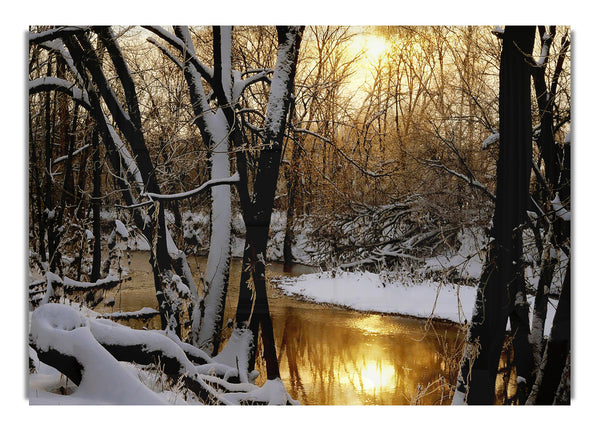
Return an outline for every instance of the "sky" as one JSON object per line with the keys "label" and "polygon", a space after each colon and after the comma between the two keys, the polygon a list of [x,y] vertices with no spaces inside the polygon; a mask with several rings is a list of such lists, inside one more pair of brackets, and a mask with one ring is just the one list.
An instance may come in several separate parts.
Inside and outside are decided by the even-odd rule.
{"label": "sky", "polygon": [[[597,315],[599,289],[595,274],[598,256],[598,180],[595,175],[600,146],[595,128],[598,121],[598,87],[593,80],[599,69],[595,14],[589,11],[589,2],[583,0],[532,2],[517,0],[489,3],[474,0],[449,2],[440,0],[408,3],[396,0],[338,1],[309,0],[284,4],[280,1],[252,1],[203,2],[197,15],[193,10],[201,2],[183,0],[173,7],[168,3],[151,0],[142,3],[111,0],[98,2],[32,0],[5,7],[1,29],[3,53],[1,114],[3,135],[0,168],[4,200],[1,212],[2,240],[0,246],[4,301],[13,304],[8,316],[2,319],[7,329],[4,342],[1,369],[5,372],[2,398],[3,412],[8,412],[7,423],[13,419],[49,429],[64,429],[71,416],[86,423],[86,429],[106,429],[104,421],[86,421],[85,416],[103,414],[104,419],[118,414],[117,423],[138,423],[142,426],[179,424],[188,427],[190,420],[205,420],[196,411],[192,417],[181,410],[165,409],[164,414],[145,408],[98,412],[97,408],[36,408],[30,411],[25,398],[26,379],[16,371],[25,366],[26,309],[23,291],[25,275],[27,228],[25,215],[27,210],[26,107],[26,33],[28,25],[60,23],[77,24],[156,24],[168,22],[187,24],[264,24],[287,23],[324,24],[526,24],[530,23],[569,24],[573,25],[574,61],[573,95],[575,192],[574,231],[575,253],[574,300],[577,311],[575,321],[574,406],[560,414],[534,415],[527,409],[510,410],[514,419],[555,429],[571,426],[573,418],[591,415],[595,379],[586,378],[589,373],[596,376],[593,345],[584,341],[592,338],[589,316]],[[317,408],[285,409],[244,409],[231,416],[243,421],[260,422],[265,412],[276,415],[271,424],[281,427],[287,421],[286,429],[303,429],[306,423],[292,420],[300,417],[307,421],[336,421],[336,426],[352,429],[380,426],[386,427],[401,420],[405,426],[417,426],[421,429],[440,428],[426,408],[396,410],[364,407],[359,409],[343,408],[334,410]],[[506,428],[506,409],[478,409],[477,415],[485,414],[492,429]],[[463,409],[438,409],[433,416],[450,423],[463,422]],[[207,414],[214,425],[225,416],[219,411],[219,415]]]}

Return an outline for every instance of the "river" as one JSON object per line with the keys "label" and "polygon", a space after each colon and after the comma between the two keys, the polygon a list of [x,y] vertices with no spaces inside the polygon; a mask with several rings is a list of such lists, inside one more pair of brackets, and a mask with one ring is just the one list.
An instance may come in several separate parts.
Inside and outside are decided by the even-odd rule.
{"label": "river", "polygon": [[[291,396],[305,405],[360,405],[449,404],[447,379],[456,375],[458,326],[446,323],[426,321],[407,317],[358,312],[322,304],[311,303],[287,296],[269,282],[268,293],[282,380]],[[146,307],[157,308],[151,268],[148,262],[148,252],[132,252],[129,258],[130,279],[118,288],[106,293],[106,297],[114,297],[114,306],[100,304],[96,312],[133,311]],[[225,313],[225,321],[235,315],[241,263],[240,259],[234,259],[231,269],[230,288]],[[266,276],[269,280],[282,275],[297,275],[314,271],[309,266],[295,265],[290,273],[284,273],[282,263],[268,263]],[[188,260],[193,273],[198,275],[204,270],[206,258],[191,256]],[[158,328],[161,320],[157,317],[148,322],[127,322],[134,327]],[[260,372],[263,365],[259,360],[257,366]]]}

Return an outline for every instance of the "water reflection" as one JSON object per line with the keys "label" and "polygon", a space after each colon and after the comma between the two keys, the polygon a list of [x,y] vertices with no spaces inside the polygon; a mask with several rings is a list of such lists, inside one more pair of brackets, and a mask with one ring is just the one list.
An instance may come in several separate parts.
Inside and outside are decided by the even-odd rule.
{"label": "water reflection", "polygon": [[[420,402],[424,404],[449,403],[447,386],[439,385],[440,376],[447,378],[453,371],[452,348],[458,334],[454,325],[439,323],[426,331],[426,322],[416,319],[385,315],[361,313],[339,308],[303,302],[286,296],[277,289],[270,287],[268,292],[279,361],[281,376],[291,396],[304,404],[331,405],[352,405],[363,404],[394,405],[414,403],[420,387],[422,392]],[[111,307],[101,304],[97,310],[102,312],[138,310],[143,307],[157,307],[152,276],[147,253],[137,251],[131,255],[131,279],[105,296],[115,298],[115,305]],[[235,260],[231,269],[231,289],[225,311],[225,321],[235,315],[241,262]],[[195,275],[204,270],[206,260],[202,258],[190,258],[190,264]],[[128,322],[135,327],[158,328],[161,320],[157,317],[149,322]],[[283,274],[282,264],[268,264],[267,278]],[[295,275],[309,271],[308,267],[294,266]],[[426,393],[425,388],[434,383],[434,389]]]}
{"label": "water reflection", "polygon": [[[353,405],[360,404],[410,404],[414,399],[419,384],[422,388],[448,374],[443,369],[444,355],[440,354],[437,338],[424,331],[424,323],[416,320],[392,316],[366,315],[346,310],[326,308],[317,312],[287,307],[274,307],[273,314],[275,336],[280,342],[278,349],[281,375],[283,380],[289,382],[289,393],[304,404],[328,405],[333,404]],[[442,395],[440,389],[420,400],[426,404],[437,403]],[[452,331],[449,337],[456,337],[456,331]]]}

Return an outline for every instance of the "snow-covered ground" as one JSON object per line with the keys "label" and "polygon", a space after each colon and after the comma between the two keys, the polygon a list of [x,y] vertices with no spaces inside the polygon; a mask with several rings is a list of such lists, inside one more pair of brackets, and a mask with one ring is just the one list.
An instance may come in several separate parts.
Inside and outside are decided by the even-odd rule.
{"label": "snow-covered ground", "polygon": [[[243,404],[252,401],[271,404],[298,404],[287,393],[281,379],[268,380],[260,387],[252,384],[259,372],[250,371],[239,364],[247,364],[252,335],[248,329],[236,330],[220,355],[211,358],[199,349],[182,342],[172,334],[154,330],[136,330],[99,317],[97,313],[73,303],[50,303],[42,305],[30,313],[30,342],[37,348],[28,347],[30,366],[28,399],[30,404],[67,405],[107,404],[111,405],[202,404],[196,395],[181,383],[184,375],[209,393],[215,403],[228,405]],[[121,351],[131,348],[156,356],[163,365],[167,360],[178,364],[170,370],[182,374],[176,384],[167,380],[166,375],[153,366],[140,366],[127,362],[120,362],[106,349],[104,345],[119,346]],[[38,352],[43,352],[67,369],[74,380],[80,379],[76,385],[56,369],[39,360]],[[199,366],[188,359],[188,353],[207,362]],[[239,377],[240,383],[229,383],[226,376]],[[221,391],[209,385],[210,381],[229,390]],[[79,373],[71,371],[78,368]]]}
{"label": "snow-covered ground", "polygon": [[[477,288],[474,286],[460,285],[429,280],[414,281],[407,277],[392,273],[384,272],[377,274],[366,271],[347,272],[339,269],[294,277],[279,277],[273,281],[287,295],[297,295],[308,301],[331,304],[361,311],[397,314],[422,318],[437,318],[459,323],[470,321],[475,302]],[[556,299],[550,301],[544,332],[549,334],[557,303]],[[534,298],[528,295],[528,301],[532,311]]]}

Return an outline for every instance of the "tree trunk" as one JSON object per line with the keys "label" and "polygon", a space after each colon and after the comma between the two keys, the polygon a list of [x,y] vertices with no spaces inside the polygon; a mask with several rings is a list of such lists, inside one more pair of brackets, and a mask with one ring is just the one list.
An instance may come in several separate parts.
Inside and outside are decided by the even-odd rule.
{"label": "tree trunk", "polygon": [[292,251],[292,247],[294,240],[294,222],[296,210],[296,195],[298,191],[299,176],[298,167],[301,154],[301,149],[295,139],[294,141],[294,145],[288,169],[287,182],[288,204],[286,215],[286,224],[283,248],[284,268],[285,272],[291,271],[294,257]]}
{"label": "tree trunk", "polygon": [[[160,194],[155,170],[147,148],[142,130],[137,98],[132,78],[112,32],[109,28],[98,28],[97,31],[113,62],[126,96],[127,113],[119,102],[102,69],[101,59],[96,54],[88,37],[84,34],[63,38],[77,68],[82,76],[91,76],[120,130],[130,144],[136,164],[146,189],[138,192],[145,191]],[[149,212],[149,217],[154,223],[148,224],[141,212],[134,211],[134,220],[139,229],[143,232],[151,245],[151,255],[150,260],[154,273],[154,282],[163,325],[168,325],[180,334],[179,317],[175,314],[164,315],[161,313],[171,313],[173,304],[169,304],[164,294],[164,280],[171,267],[171,260],[168,252],[164,210],[153,205]],[[107,149],[111,163],[116,174],[115,179],[127,205],[135,204],[129,184],[121,177],[121,156],[114,137],[103,113],[99,96],[93,91],[89,89],[88,94],[93,115]]]}
{"label": "tree trunk", "polygon": [[[266,248],[282,153],[284,133],[294,81],[299,47],[303,31],[303,27],[278,27],[278,55],[272,82],[265,122],[265,140],[259,157],[258,168],[253,187],[253,195],[251,200],[247,199],[247,183],[240,186],[240,195],[247,233],[242,269],[240,292],[236,317],[237,327],[248,327],[252,329],[255,348],[260,325],[267,370],[267,379],[272,380],[280,377],[266,288],[265,273]],[[248,166],[239,164],[241,160],[238,156],[238,169],[242,179],[247,179],[246,170]],[[252,354],[250,368],[253,368],[254,356]]]}
{"label": "tree trunk", "polygon": [[[519,311],[515,304],[524,301],[524,288],[522,250],[522,226],[525,221],[530,181],[532,128],[530,97],[530,67],[527,63],[528,56],[532,51],[535,27],[507,27],[504,34],[500,71],[500,152],[497,167],[496,204],[493,219],[492,236],[484,269],[479,285],[476,308],[473,315],[455,397],[455,402],[460,402],[462,397],[466,397],[467,404],[494,404],[495,384],[508,316]],[[517,361],[527,364],[530,353],[525,345],[519,344],[520,349],[514,353],[522,358]],[[524,324],[519,324],[519,330],[524,338],[524,331],[529,329]]]}
{"label": "tree trunk", "polygon": [[[51,171],[52,153],[52,112],[51,93],[47,93],[45,98],[44,105],[45,114],[44,121],[45,164],[44,162],[45,171],[44,196],[43,201],[44,205],[43,220],[44,222],[41,229],[42,241],[44,241],[44,236],[47,236],[47,240],[44,254],[41,257],[42,261],[47,262],[52,262],[54,253],[53,244],[54,237],[53,232],[54,226],[52,222],[51,211],[53,208]],[[47,70],[47,76],[52,76],[52,65],[51,56],[49,56]],[[53,271],[53,266],[50,264],[50,270]]]}
{"label": "tree trunk", "polygon": [[92,138],[93,175],[92,207],[93,215],[93,249],[92,270],[90,278],[91,282],[95,282],[100,278],[101,262],[102,258],[101,253],[101,234],[100,221],[101,199],[101,184],[102,166],[100,158],[99,138],[97,129],[94,129]]}
{"label": "tree trunk", "polygon": [[[556,313],[554,319],[551,331],[537,379],[528,403],[543,405],[548,405],[553,404],[560,386],[562,392],[570,392],[570,378],[567,374],[565,378],[569,381],[561,383],[566,370],[570,369],[570,334],[571,330],[570,319],[571,297],[570,299],[571,274],[571,266],[569,261]],[[563,394],[561,398],[569,401],[569,396]]]}

